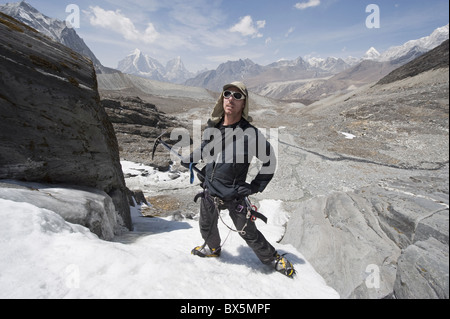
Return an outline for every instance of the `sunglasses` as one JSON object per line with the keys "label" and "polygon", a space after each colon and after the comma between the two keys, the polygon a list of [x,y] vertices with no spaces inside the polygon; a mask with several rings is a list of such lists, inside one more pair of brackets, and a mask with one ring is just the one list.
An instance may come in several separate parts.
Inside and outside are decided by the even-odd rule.
{"label": "sunglasses", "polygon": [[234,99],[237,100],[245,100],[245,95],[239,92],[228,91],[224,91],[223,94],[224,98],[229,99],[233,96]]}

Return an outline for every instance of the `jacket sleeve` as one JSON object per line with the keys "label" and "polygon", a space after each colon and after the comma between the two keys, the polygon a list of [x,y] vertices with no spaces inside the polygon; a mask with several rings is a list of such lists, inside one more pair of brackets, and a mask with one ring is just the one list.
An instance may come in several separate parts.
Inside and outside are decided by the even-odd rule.
{"label": "jacket sleeve", "polygon": [[275,151],[271,144],[267,141],[263,134],[258,131],[257,146],[257,152],[256,157],[262,162],[262,166],[260,171],[251,184],[252,193],[263,192],[274,176],[276,170],[277,162]]}
{"label": "jacket sleeve", "polygon": [[213,127],[208,127],[205,132],[204,138],[206,136],[210,138],[210,139],[203,139],[200,147],[194,150],[189,156],[182,159],[182,161],[181,165],[187,168],[189,168],[190,164],[192,164],[196,165],[201,160],[207,161],[211,160],[207,158],[203,158],[203,152],[206,146],[216,139],[217,137],[220,140],[219,136],[215,136],[214,134],[210,134],[210,131],[207,130],[209,129],[213,129]]}

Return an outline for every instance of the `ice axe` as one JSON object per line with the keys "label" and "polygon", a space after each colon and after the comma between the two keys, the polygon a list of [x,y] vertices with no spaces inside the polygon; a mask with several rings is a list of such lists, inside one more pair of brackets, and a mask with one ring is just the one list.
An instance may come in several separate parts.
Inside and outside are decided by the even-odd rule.
{"label": "ice axe", "polygon": [[[154,156],[157,148],[160,145],[164,146],[168,151],[174,154],[183,162],[183,157],[170,146],[165,142],[161,138],[168,132],[164,132],[164,133],[157,137],[154,144],[152,154],[152,161],[154,160]],[[190,177],[191,185],[194,181],[194,176],[193,171],[197,172],[203,179],[205,177],[204,176],[202,172],[192,163],[191,162],[189,167],[191,175]]]}
{"label": "ice axe", "polygon": [[[183,157],[171,147],[161,139],[168,132],[164,132],[164,133],[157,137],[153,147],[152,157],[152,161],[153,161],[156,149],[160,144],[164,146],[167,150],[176,155],[183,163]],[[253,222],[258,218],[262,220],[267,224],[267,218],[262,214],[258,212],[256,206],[252,205],[248,197],[245,197],[245,202],[248,211],[251,216]],[[193,171],[197,172],[201,178],[205,179],[204,174],[193,164],[195,163],[190,163],[189,170],[190,168],[190,181],[192,185],[194,181],[194,176]]]}

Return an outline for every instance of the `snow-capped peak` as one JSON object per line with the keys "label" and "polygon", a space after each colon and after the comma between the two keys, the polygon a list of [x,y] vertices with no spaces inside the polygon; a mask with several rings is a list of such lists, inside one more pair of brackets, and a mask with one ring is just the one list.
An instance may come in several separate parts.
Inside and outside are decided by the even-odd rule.
{"label": "snow-capped peak", "polygon": [[126,73],[140,76],[159,81],[178,83],[183,83],[188,79],[194,75],[185,68],[180,56],[172,60],[169,60],[165,68],[160,62],[143,52],[137,48],[122,60],[118,63],[118,69],[123,72]]}
{"label": "snow-capped peak", "polygon": [[363,60],[377,60],[379,58],[381,54],[373,47],[371,47],[365,54],[363,58]]}
{"label": "snow-capped peak", "polygon": [[0,12],[2,12],[33,28],[52,39],[65,45],[77,52],[90,58],[93,62],[97,72],[100,73],[115,73],[115,70],[104,67],[94,54],[78,35],[75,30],[68,27],[65,21],[61,21],[57,19],[51,18],[43,14],[26,2],[22,1],[15,3],[0,4]]}
{"label": "snow-capped peak", "polygon": [[0,11],[5,13],[17,19],[23,23],[28,25],[39,31],[49,37],[57,41],[61,42],[61,33],[67,26],[65,22],[50,18],[51,17],[46,16],[24,1],[14,3],[8,3],[4,5],[0,5]]}
{"label": "snow-capped peak", "polygon": [[422,54],[431,50],[438,46],[443,42],[449,38],[449,25],[447,25],[436,29],[431,35],[415,40],[411,40],[400,46],[392,47],[382,54],[379,59],[381,61],[389,61],[396,60],[405,56],[414,51],[418,54]]}
{"label": "snow-capped peak", "polygon": [[128,55],[131,56],[138,56],[142,54],[142,53],[137,47],[133,52]]}
{"label": "snow-capped peak", "polygon": [[183,83],[188,79],[194,76],[194,74],[188,71],[185,67],[182,61],[180,56],[178,56],[178,57],[174,59],[167,62],[166,68],[166,72],[165,77],[171,82],[179,83]]}
{"label": "snow-capped peak", "polygon": [[308,58],[307,61],[309,64],[315,67],[318,67],[326,61],[325,59],[317,57],[310,57],[312,58]]}

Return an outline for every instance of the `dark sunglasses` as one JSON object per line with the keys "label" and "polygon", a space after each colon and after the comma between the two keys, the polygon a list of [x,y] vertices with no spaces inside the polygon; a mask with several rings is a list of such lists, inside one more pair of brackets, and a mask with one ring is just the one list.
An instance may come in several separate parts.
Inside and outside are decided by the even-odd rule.
{"label": "dark sunglasses", "polygon": [[245,100],[245,95],[239,92],[227,91],[229,90],[223,92],[223,94],[224,98],[229,99],[233,96],[234,99],[237,100]]}

